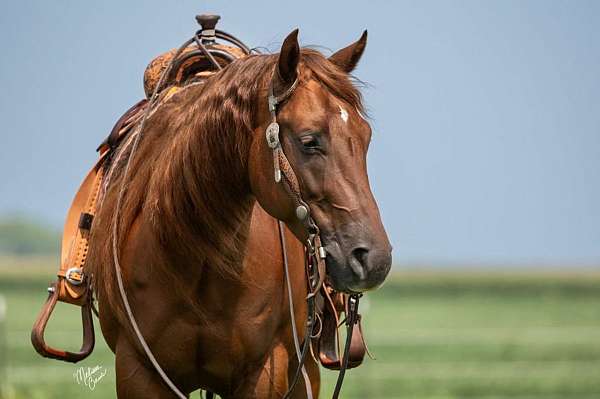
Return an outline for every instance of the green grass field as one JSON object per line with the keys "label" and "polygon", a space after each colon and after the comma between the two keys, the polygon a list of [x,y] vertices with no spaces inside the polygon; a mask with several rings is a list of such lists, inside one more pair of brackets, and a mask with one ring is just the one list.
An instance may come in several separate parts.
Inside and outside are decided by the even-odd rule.
{"label": "green grass field", "polygon": [[[600,271],[564,273],[528,270],[523,272],[440,271],[432,272],[397,272],[380,291],[368,295],[362,304],[368,341],[377,360],[368,360],[360,368],[348,372],[342,398],[500,398],[537,399],[600,398]],[[78,365],[66,364],[41,358],[34,351],[29,341],[30,327],[45,297],[45,285],[52,280],[56,263],[51,259],[4,259],[0,260],[0,293],[7,303],[7,315],[2,338],[7,344],[0,361],[7,364],[0,378],[4,398],[111,398],[115,396],[113,358],[97,330],[97,347],[90,358]],[[54,321],[49,327],[48,340],[57,345],[77,349],[81,335],[77,309],[68,305],[59,305]],[[73,374],[79,366],[92,367],[97,365],[105,367],[108,372],[94,390],[76,384]],[[329,397],[336,377],[334,372],[324,371],[323,397]]]}

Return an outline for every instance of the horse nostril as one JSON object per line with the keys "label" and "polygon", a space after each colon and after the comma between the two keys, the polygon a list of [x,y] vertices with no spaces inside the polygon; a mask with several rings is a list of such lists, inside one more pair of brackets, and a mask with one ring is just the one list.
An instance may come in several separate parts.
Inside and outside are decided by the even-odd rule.
{"label": "horse nostril", "polygon": [[369,250],[366,248],[360,247],[356,247],[352,252],[352,256],[359,262],[362,267],[366,269],[367,267],[367,259]]}
{"label": "horse nostril", "polygon": [[374,289],[382,284],[389,272],[391,265],[391,253],[387,247],[381,247],[376,244],[370,247],[363,244],[355,247],[347,254],[347,264],[348,268],[346,273],[350,272],[352,281],[347,287],[351,292],[362,292]]}

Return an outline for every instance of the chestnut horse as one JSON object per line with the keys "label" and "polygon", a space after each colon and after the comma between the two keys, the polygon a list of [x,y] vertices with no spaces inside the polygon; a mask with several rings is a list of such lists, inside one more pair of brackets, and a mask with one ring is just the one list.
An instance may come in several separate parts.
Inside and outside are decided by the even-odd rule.
{"label": "chestnut horse", "polygon": [[[286,38],[278,55],[252,55],[236,61],[201,84],[186,87],[164,102],[149,116],[126,177],[123,164],[131,152],[131,145],[122,144],[111,166],[111,177],[94,222],[88,264],[93,273],[103,335],[116,357],[117,394],[119,398],[174,398],[173,394],[149,362],[133,332],[119,295],[113,261],[111,225],[120,186],[125,183],[117,234],[119,255],[125,289],[141,332],[163,370],[185,395],[202,388],[225,398],[278,398],[285,394],[297,363],[292,335],[277,220],[284,221],[296,323],[305,326],[307,285],[302,242],[306,242],[307,230],[295,215],[295,206],[281,184],[273,179],[273,154],[265,139],[265,130],[271,120],[267,100],[269,86],[277,93],[285,92],[297,79],[297,87],[277,112],[282,146],[299,181],[301,194],[321,232],[326,254],[327,281],[338,291],[357,294],[380,286],[390,269],[392,252],[368,180],[365,160],[372,130],[363,116],[361,98],[349,74],[358,63],[366,44],[366,31],[358,41],[327,58],[315,50],[299,48],[296,30]],[[319,367],[309,355],[305,364],[315,398],[319,396]],[[293,390],[293,397],[306,397],[302,378]]]}

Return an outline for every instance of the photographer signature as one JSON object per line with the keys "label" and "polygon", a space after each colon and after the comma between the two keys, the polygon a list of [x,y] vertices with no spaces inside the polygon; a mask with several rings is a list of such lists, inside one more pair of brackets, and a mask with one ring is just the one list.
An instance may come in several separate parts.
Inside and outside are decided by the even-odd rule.
{"label": "photographer signature", "polygon": [[81,367],[74,372],[73,376],[77,384],[87,386],[90,390],[94,390],[97,384],[107,373],[107,369],[101,366],[97,366],[93,367]]}

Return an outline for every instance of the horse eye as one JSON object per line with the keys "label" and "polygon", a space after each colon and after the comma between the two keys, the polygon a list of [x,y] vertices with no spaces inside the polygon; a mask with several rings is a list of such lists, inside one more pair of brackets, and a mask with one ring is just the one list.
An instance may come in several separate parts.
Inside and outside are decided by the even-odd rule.
{"label": "horse eye", "polygon": [[319,141],[316,137],[312,136],[305,136],[300,138],[300,140],[304,148],[309,150],[318,149],[319,147]]}

